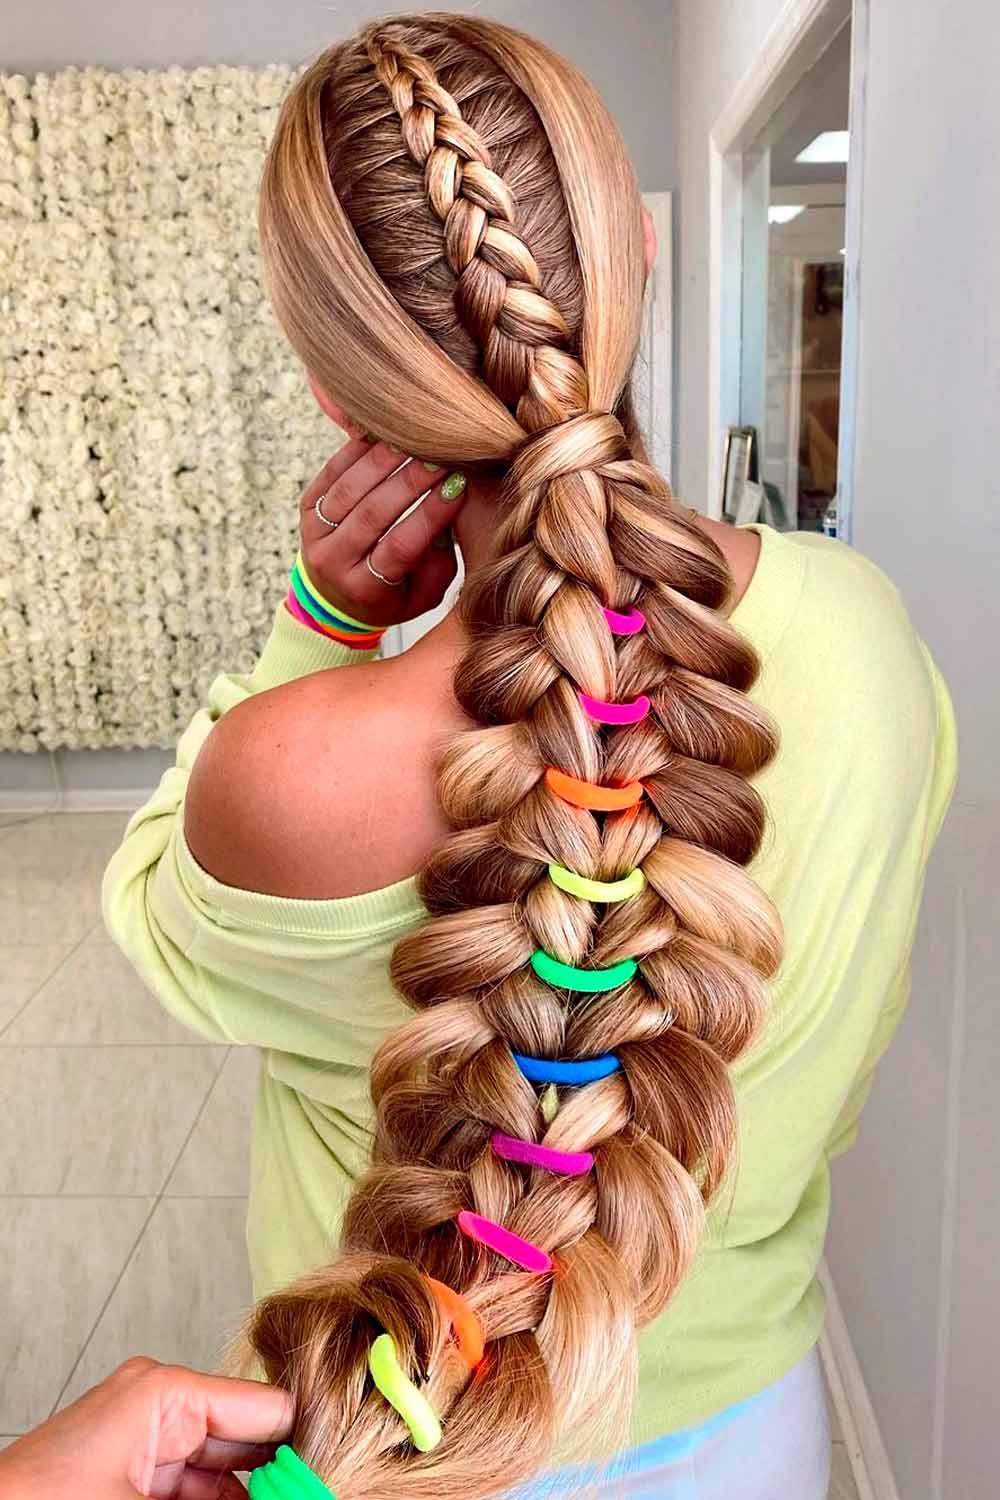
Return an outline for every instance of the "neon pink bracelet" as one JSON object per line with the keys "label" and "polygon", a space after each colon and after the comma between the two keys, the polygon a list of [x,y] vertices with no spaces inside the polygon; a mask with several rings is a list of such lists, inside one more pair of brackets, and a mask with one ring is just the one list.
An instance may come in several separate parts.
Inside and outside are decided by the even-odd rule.
{"label": "neon pink bracelet", "polygon": [[612,634],[628,636],[639,632],[646,625],[646,619],[642,611],[636,607],[632,607],[626,612],[619,612],[607,607],[602,607]]}
{"label": "neon pink bracelet", "polygon": [[629,703],[614,703],[596,699],[578,690],[578,697],[581,704],[590,717],[596,721],[614,725],[625,725],[640,721],[649,711],[651,706],[650,699],[644,693]]}
{"label": "neon pink bracelet", "polygon": [[590,1171],[594,1163],[593,1155],[589,1152],[569,1153],[495,1132],[490,1139],[494,1152],[503,1159],[551,1171],[558,1174],[571,1176],[582,1175]]}
{"label": "neon pink bracelet", "polygon": [[458,1226],[465,1234],[526,1270],[537,1273],[543,1273],[552,1269],[552,1258],[538,1247],[485,1217],[464,1210],[459,1212],[457,1219]]}

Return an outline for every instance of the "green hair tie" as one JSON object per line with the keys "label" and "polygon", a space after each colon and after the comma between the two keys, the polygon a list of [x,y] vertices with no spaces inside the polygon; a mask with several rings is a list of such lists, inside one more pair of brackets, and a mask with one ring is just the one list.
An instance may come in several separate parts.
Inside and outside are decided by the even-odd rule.
{"label": "green hair tie", "polygon": [[555,885],[569,893],[583,899],[595,902],[617,902],[634,896],[642,890],[647,880],[641,867],[635,867],[624,877],[614,881],[602,881],[585,877],[557,863],[550,863],[548,867],[549,876]]}
{"label": "green hair tie", "polygon": [[274,1460],[252,1471],[249,1481],[249,1494],[252,1500],[337,1500],[333,1493],[305,1462],[287,1445],[280,1445]]}
{"label": "green hair tie", "polygon": [[551,985],[577,991],[598,992],[610,990],[626,982],[633,977],[637,970],[637,962],[629,957],[610,967],[594,969],[582,969],[560,962],[540,948],[531,955],[531,964],[538,976]]}

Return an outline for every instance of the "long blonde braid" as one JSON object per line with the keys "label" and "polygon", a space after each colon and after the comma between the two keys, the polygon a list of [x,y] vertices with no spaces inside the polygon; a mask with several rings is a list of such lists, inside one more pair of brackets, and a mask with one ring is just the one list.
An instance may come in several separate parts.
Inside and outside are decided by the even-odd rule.
{"label": "long blonde braid", "polygon": [[[737,1124],[728,1068],[761,1030],[767,978],[781,959],[780,921],[744,870],[762,838],[764,808],[748,781],[776,752],[775,729],[746,696],[758,669],[753,650],[723,618],[733,582],[720,549],[674,506],[666,481],[635,457],[622,402],[638,322],[637,187],[623,167],[619,183],[627,271],[610,287],[612,195],[602,151],[624,154],[603,109],[569,66],[520,34],[481,20],[443,15],[378,22],[317,61],[286,103],[263,183],[262,228],[277,305],[302,354],[360,418],[419,454],[430,440],[417,429],[436,379],[455,425],[454,456],[487,442],[473,429],[481,383],[510,417],[489,410],[491,459],[506,463],[493,560],[468,578],[460,606],[470,642],[455,676],[455,696],[481,728],[456,736],[440,763],[439,799],[455,830],[420,873],[429,920],[396,944],[391,976],[417,1014],[382,1044],[371,1069],[376,1125],[372,1167],[348,1205],[339,1259],[258,1305],[249,1335],[269,1377],[294,1389],[298,1415],[294,1447],[343,1499],[488,1495],[509,1486],[542,1464],[558,1435],[613,1408],[631,1389],[635,1327],[661,1311],[692,1261],[708,1203],[724,1182]],[[345,354],[324,353],[308,314],[310,265],[332,272],[321,288],[332,341],[342,329],[348,348],[362,317],[317,248],[304,201],[337,239],[351,282],[364,280],[357,241],[406,317],[431,329],[409,415],[393,400],[395,314],[373,320],[371,367],[384,375],[381,399],[366,369],[350,391]],[[556,160],[577,252],[581,314],[563,311],[514,191],[469,115],[479,108],[495,133],[508,118],[550,194]],[[415,1453],[406,1424],[367,1377],[368,1350],[383,1330],[443,1425],[440,1443]],[[415,198],[416,171],[440,237],[452,306],[430,274],[393,247],[391,206],[404,195],[422,246],[431,242]],[[479,1317],[487,1355],[471,1376],[427,1276],[452,1288]],[[470,1213],[519,1237],[553,1265],[541,1275],[516,1268],[458,1225]],[[526,1074],[526,1061],[609,1059],[606,1076],[544,1096]],[[521,1165],[496,1149],[496,1135],[594,1163],[575,1175]],[[595,813],[565,794],[575,786],[639,789],[631,808]],[[610,885],[631,881],[629,899],[594,902],[564,887],[555,871]],[[650,710],[619,728],[597,722],[594,706],[643,702]],[[645,628],[621,637],[609,630],[609,611],[641,610]],[[299,198],[286,173],[290,161],[313,176]],[[335,204],[324,204],[315,173],[329,169]],[[573,152],[597,174],[584,194]],[[626,337],[609,325],[615,292]],[[567,985],[560,964],[586,973]],[[401,149],[390,151],[389,109]]]}

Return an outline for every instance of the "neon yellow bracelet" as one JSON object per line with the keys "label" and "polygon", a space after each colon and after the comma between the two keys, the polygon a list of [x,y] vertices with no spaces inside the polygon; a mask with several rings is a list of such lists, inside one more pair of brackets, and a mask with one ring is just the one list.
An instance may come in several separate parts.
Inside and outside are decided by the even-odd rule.
{"label": "neon yellow bracelet", "polygon": [[310,578],[306,570],[301,550],[299,550],[296,559],[296,564],[299,574],[304,585],[312,596],[323,609],[338,616],[349,624],[359,627],[364,630],[372,631],[380,628],[358,620],[350,616],[341,608],[332,604],[324,598]]}
{"label": "neon yellow bracelet", "polygon": [[400,1367],[394,1343],[390,1335],[384,1333],[375,1339],[369,1349],[368,1364],[374,1383],[386,1400],[399,1413],[409,1430],[414,1446],[421,1452],[431,1451],[441,1441],[442,1431],[439,1419],[426,1399]]}
{"label": "neon yellow bracelet", "polygon": [[642,890],[647,879],[639,866],[632,869],[627,876],[615,881],[601,881],[585,877],[556,863],[549,863],[548,874],[555,885],[569,893],[583,899],[596,902],[617,902],[634,896]]}

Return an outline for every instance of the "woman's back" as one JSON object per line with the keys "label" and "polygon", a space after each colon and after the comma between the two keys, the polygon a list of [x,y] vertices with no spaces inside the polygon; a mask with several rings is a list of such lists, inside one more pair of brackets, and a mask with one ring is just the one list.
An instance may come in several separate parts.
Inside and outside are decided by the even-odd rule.
{"label": "woman's back", "polygon": [[[664,1313],[641,1330],[635,1442],[688,1425],[780,1377],[816,1341],[824,1302],[814,1275],[826,1228],[829,1156],[851,1142],[873,1068],[902,1012],[925,863],[952,790],[956,760],[954,720],[946,691],[892,584],[872,562],[832,538],[755,527],[762,542],[756,570],[730,621],[755,647],[763,665],[749,695],[781,726],[780,754],[754,779],[768,813],[766,840],[748,869],[781,913],[785,936],[784,962],[769,984],[770,1014],[764,1031],[732,1068],[740,1125],[738,1155],[723,1190],[709,1207],[707,1229],[693,1266]],[[351,1183],[370,1151],[368,1072],[374,1050],[408,1012],[388,980],[388,959],[396,939],[425,915],[413,879],[393,872],[418,867],[434,837],[433,751],[441,733],[467,722],[449,694],[445,647],[431,646],[407,660],[308,676],[283,688],[249,694],[222,678],[213,686],[213,714],[228,710],[212,751],[198,765],[213,787],[215,849],[195,848],[217,880],[194,859],[179,818],[167,825],[154,804],[134,821],[106,876],[105,911],[111,931],[170,1009],[208,1034],[259,1045],[266,1055],[255,1133],[249,1239],[257,1292],[269,1291],[327,1257]],[[295,631],[282,622],[253,687],[294,674]],[[178,764],[192,765],[213,721],[207,714],[189,730]],[[390,848],[397,862],[380,881],[358,880],[361,872],[384,869]],[[266,879],[246,879],[247,861],[268,873]],[[324,899],[332,881],[349,894]],[[186,777],[168,795],[184,798]]]}

